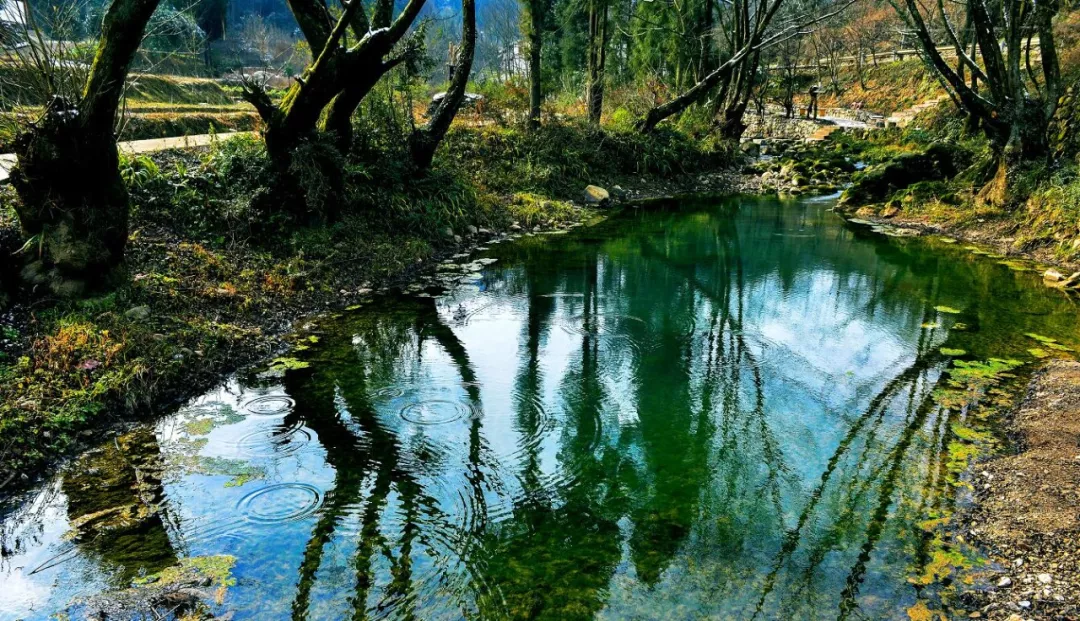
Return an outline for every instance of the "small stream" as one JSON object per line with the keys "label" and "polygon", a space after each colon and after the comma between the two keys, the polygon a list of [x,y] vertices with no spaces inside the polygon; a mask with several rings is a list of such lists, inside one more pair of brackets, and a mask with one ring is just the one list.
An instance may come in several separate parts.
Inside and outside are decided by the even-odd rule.
{"label": "small stream", "polygon": [[188,558],[231,556],[233,584],[204,604],[210,613],[241,619],[908,619],[908,609],[947,610],[957,583],[988,570],[977,550],[949,544],[949,520],[970,485],[965,458],[1001,445],[994,406],[1039,358],[1065,355],[1080,342],[1074,303],[1041,284],[1038,271],[941,238],[892,237],[840,220],[827,200],[734,199],[627,212],[568,234],[530,236],[483,250],[489,265],[443,295],[387,295],[309,327],[288,359],[231,379],[170,416],[101,445],[0,515],[0,619],[44,619],[68,609],[76,619],[94,609],[93,595],[122,589]]}

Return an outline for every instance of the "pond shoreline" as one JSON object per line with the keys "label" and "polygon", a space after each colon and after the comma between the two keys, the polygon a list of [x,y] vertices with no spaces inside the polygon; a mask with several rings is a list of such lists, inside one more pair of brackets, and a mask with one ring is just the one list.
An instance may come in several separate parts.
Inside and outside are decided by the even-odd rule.
{"label": "pond shoreline", "polygon": [[1064,261],[1054,256],[1052,250],[1044,246],[1019,250],[1013,246],[1015,239],[1012,231],[1006,230],[1009,225],[1001,223],[1000,227],[988,222],[970,226],[934,223],[919,219],[904,216],[903,212],[889,218],[858,215],[852,210],[837,211],[846,220],[856,218],[883,225],[916,231],[922,234],[932,234],[952,237],[960,241],[987,246],[1010,258],[1022,258],[1044,265],[1060,268],[1069,272],[1080,271],[1080,263]]}
{"label": "pond shoreline", "polygon": [[1010,438],[1010,451],[973,465],[974,505],[959,514],[958,529],[968,541],[990,554],[1001,570],[993,574],[988,588],[971,590],[965,594],[985,619],[1075,619],[1080,612],[1080,495],[1080,362],[1059,360],[1045,364],[1035,373],[1020,404],[1004,422]]}
{"label": "pond shoreline", "polygon": [[[1000,567],[985,584],[962,592],[966,604],[982,618],[1015,621],[1031,619],[1080,619],[1080,485],[1080,362],[1059,360],[1038,364],[1023,394],[1002,424],[1009,441],[1005,450],[971,466],[970,473],[975,488],[971,505],[957,514],[956,530],[973,545],[989,554]],[[892,218],[863,217],[859,219],[886,226],[917,231],[921,235],[945,235],[964,242],[985,245],[1010,258],[1020,258],[1063,270],[1066,276],[1080,269],[1080,264],[1059,261],[1045,246],[1022,252],[1015,249],[1008,232],[989,224],[967,227],[932,224],[900,215]],[[1047,282],[1047,294],[1071,295]],[[837,212],[847,221],[853,213]]]}
{"label": "pond shoreline", "polygon": [[[1065,455],[1066,446],[1077,447],[1080,416],[1080,363],[1053,362],[1041,365],[1028,384],[1028,396],[1002,423],[1010,439],[1007,453],[971,465],[969,472],[976,487],[973,505],[956,514],[955,528],[966,540],[991,554],[1007,571],[992,575],[992,584],[1008,576],[1008,585],[964,589],[959,593],[967,609],[980,611],[971,618],[1014,619],[1041,618],[1075,618],[1080,590],[1080,573],[1074,568],[1080,541],[1075,497],[1080,488],[1068,488],[1080,478],[1080,453]],[[728,171],[679,180],[649,181],[618,191],[621,199],[602,209],[582,208],[569,220],[524,231],[520,225],[500,232],[471,235],[373,284],[363,281],[361,290],[297,301],[301,303],[278,309],[279,314],[262,318],[264,333],[235,345],[226,356],[204,361],[192,356],[183,362],[185,382],[162,388],[152,396],[155,407],[142,416],[116,409],[100,419],[68,455],[74,455],[101,443],[102,439],[158,419],[182,403],[213,387],[234,372],[265,363],[287,351],[299,332],[311,334],[314,323],[382,291],[410,284],[448,258],[458,262],[491,239],[503,240],[598,222],[622,210],[695,197],[762,193],[755,185],[756,178]],[[1039,512],[1062,500],[1062,491],[1074,494],[1068,508],[1071,524],[1050,531],[1038,524]],[[35,480],[31,477],[20,487],[0,485],[0,497],[8,503]],[[1039,433],[1053,441],[1056,461],[1049,464],[1040,452]],[[37,477],[53,474],[66,460],[54,460],[39,470]],[[1013,566],[1015,557],[1025,560],[1021,566]],[[1060,432],[1071,422],[1073,428],[1066,434]],[[1063,403],[1071,406],[1067,413],[1058,406]],[[1044,481],[1042,487],[1029,483],[1033,480]]]}
{"label": "pond shoreline", "polygon": [[[278,296],[262,313],[247,315],[243,333],[212,353],[185,347],[171,362],[168,375],[137,383],[120,395],[105,395],[102,401],[103,411],[74,433],[71,443],[61,451],[37,459],[31,468],[12,467],[8,462],[12,457],[7,446],[0,446],[0,505],[12,506],[28,491],[53,474],[69,460],[100,444],[105,438],[114,437],[164,415],[215,386],[231,374],[263,364],[288,351],[293,337],[308,323],[361,302],[376,293],[406,285],[451,256],[471,253],[492,238],[504,239],[583,224],[599,214],[693,197],[753,194],[760,189],[755,180],[732,168],[665,179],[636,177],[603,184],[612,190],[612,200],[599,208],[577,204],[571,220],[560,220],[552,213],[550,222],[527,229],[515,223],[505,230],[479,231],[447,241],[428,256],[417,257],[403,268],[374,280],[354,265],[344,264],[327,277],[333,281],[335,292],[315,291],[301,297]],[[31,301],[16,299],[7,311],[10,325],[24,333],[26,343],[41,337]],[[135,248],[129,253],[128,264],[133,273],[146,266],[145,250]],[[199,312],[200,302],[194,294],[182,294],[176,306],[185,311]],[[175,335],[157,323],[153,340],[160,343],[172,343]],[[166,311],[154,308],[152,316],[139,318],[143,322],[156,323],[157,315]],[[126,353],[137,361],[146,353],[135,348]],[[168,239],[161,246],[182,245],[187,239]],[[26,432],[40,437],[41,429],[30,429]],[[122,314],[130,320],[135,307]],[[409,242],[408,234],[402,234],[402,244]],[[545,197],[550,202],[560,201],[560,197]],[[166,312],[179,313],[175,307]]]}

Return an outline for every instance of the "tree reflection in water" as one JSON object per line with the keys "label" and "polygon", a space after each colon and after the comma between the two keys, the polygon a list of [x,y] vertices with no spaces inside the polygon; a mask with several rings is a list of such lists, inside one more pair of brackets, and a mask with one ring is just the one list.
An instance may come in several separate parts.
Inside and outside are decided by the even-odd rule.
{"label": "tree reflection in water", "polygon": [[[943,260],[916,240],[862,240],[818,206],[744,202],[715,207],[634,214],[571,236],[499,247],[499,267],[488,269],[478,291],[458,291],[442,299],[388,297],[327,327],[319,344],[301,355],[311,367],[287,373],[280,387],[296,404],[273,429],[309,429],[313,441],[292,455],[286,438],[272,445],[274,477],[326,476],[321,508],[286,532],[307,537],[303,544],[271,539],[284,528],[272,525],[235,554],[253,565],[278,553],[290,575],[268,577],[238,565],[240,614],[247,617],[364,618],[906,618],[905,610],[923,597],[935,605],[935,586],[911,583],[932,559],[932,535],[915,525],[949,510],[953,497],[946,448],[968,413],[941,407],[933,395],[949,377],[941,345],[957,343],[982,359],[1019,349],[1022,331],[1063,335],[1055,304],[985,264]],[[167,480],[136,486],[175,505],[156,527],[134,533],[131,548],[147,555],[125,565],[146,572],[174,561],[187,527],[178,517],[184,507]],[[944,302],[963,309],[970,332],[958,332],[933,309]],[[94,510],[80,505],[80,478],[72,476],[62,485],[76,516]],[[270,593],[286,593],[291,603],[257,601]],[[201,493],[228,497],[193,478]],[[1004,299],[1030,311],[1006,313]]]}

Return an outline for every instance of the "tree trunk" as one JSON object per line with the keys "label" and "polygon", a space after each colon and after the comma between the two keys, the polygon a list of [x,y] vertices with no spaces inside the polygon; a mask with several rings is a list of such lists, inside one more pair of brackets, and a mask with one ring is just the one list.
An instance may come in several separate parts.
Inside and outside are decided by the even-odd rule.
{"label": "tree trunk", "polygon": [[463,22],[462,37],[458,60],[452,82],[444,98],[425,127],[415,131],[412,137],[411,144],[413,162],[420,175],[430,169],[436,149],[445,136],[465,97],[467,84],[471,74],[476,42],[476,11],[475,0],[463,0],[462,18]]}
{"label": "tree trunk", "polygon": [[380,62],[361,71],[359,77],[351,83],[330,102],[325,118],[322,130],[334,133],[337,147],[343,154],[350,152],[353,143],[352,116],[363,100],[383,76],[391,70],[397,63]]}
{"label": "tree trunk", "polygon": [[527,30],[526,34],[529,60],[529,92],[530,104],[528,120],[529,126],[533,128],[539,127],[541,118],[541,107],[543,98],[542,81],[542,53],[545,0],[525,0],[525,6],[527,13]]}
{"label": "tree trunk", "polygon": [[608,9],[607,0],[590,0],[588,15],[587,87],[586,94],[586,106],[589,121],[594,124],[599,124],[602,114],[607,43]]}
{"label": "tree trunk", "polygon": [[681,95],[665,103],[652,108],[637,124],[637,129],[642,132],[649,132],[655,129],[660,122],[674,115],[682,112],[698,101],[734,70],[745,54],[737,55],[720,66],[693,87]]}
{"label": "tree trunk", "polygon": [[49,103],[40,119],[17,137],[14,148],[20,162],[10,177],[20,199],[16,210],[25,234],[36,238],[34,258],[23,274],[33,283],[48,285],[56,294],[79,295],[87,285],[97,284],[122,260],[128,235],[129,197],[120,175],[114,125],[130,65],[142,40],[145,28],[159,0],[115,0],[104,15],[101,38],[82,97],[77,105],[58,97]]}
{"label": "tree trunk", "polygon": [[[362,15],[363,2],[349,2],[329,34],[323,39],[320,30],[312,27],[302,28],[307,36],[311,36],[323,41],[322,46],[312,48],[321,50],[313,63],[289,89],[279,106],[273,106],[263,92],[249,90],[244,96],[255,105],[267,126],[265,137],[268,154],[278,170],[284,172],[288,170],[292,151],[304,140],[314,135],[323,112],[338,95],[351,88],[367,68],[378,67],[384,58],[405,34],[425,4],[425,0],[410,0],[389,26],[367,31],[358,43],[350,49],[345,49],[340,43],[346,29],[362,30],[365,25]],[[291,7],[317,5],[325,12],[325,7],[316,0],[292,0]],[[386,2],[380,1],[376,6],[376,25],[385,19]],[[333,122],[340,124],[344,115],[340,110]]]}

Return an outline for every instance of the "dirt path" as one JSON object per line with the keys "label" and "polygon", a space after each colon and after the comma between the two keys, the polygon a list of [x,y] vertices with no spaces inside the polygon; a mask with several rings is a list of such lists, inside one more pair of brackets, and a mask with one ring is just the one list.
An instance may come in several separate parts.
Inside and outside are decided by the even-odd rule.
{"label": "dirt path", "polygon": [[[228,133],[194,135],[190,136],[148,139],[122,142],[118,143],[119,150],[123,153],[130,155],[148,153],[172,149],[209,146],[214,140],[223,140],[242,135],[250,135],[254,132],[226,132]],[[8,181],[10,172],[18,161],[14,153],[0,154],[0,184]]]}

